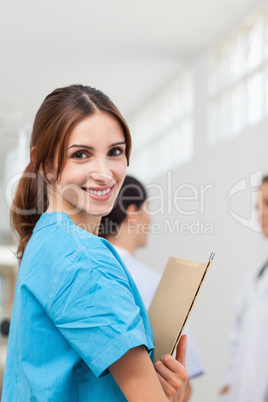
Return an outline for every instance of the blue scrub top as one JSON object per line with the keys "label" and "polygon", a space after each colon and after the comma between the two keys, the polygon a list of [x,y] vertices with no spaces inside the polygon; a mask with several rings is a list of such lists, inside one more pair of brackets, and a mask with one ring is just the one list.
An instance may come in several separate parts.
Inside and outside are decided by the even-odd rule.
{"label": "blue scrub top", "polygon": [[2,402],[47,401],[126,401],[124,396],[107,368],[132,348],[145,344],[153,361],[153,334],[148,315],[134,281],[114,248],[104,239],[95,236],[79,227],[63,212],[43,213],[37,224],[25,250],[19,271],[11,322],[2,397]]}

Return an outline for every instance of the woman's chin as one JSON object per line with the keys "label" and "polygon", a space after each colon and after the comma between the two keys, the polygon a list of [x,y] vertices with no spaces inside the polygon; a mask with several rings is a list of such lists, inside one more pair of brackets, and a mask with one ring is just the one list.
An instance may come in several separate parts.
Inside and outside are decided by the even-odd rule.
{"label": "woman's chin", "polygon": [[90,211],[89,214],[93,216],[101,218],[102,217],[107,215],[111,212],[112,208],[113,207],[108,207],[110,208],[103,208]]}

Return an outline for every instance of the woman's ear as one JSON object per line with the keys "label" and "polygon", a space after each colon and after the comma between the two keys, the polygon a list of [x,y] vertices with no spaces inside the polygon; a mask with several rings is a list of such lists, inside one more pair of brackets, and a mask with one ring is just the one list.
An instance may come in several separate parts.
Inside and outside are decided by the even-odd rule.
{"label": "woman's ear", "polygon": [[42,164],[40,165],[39,170],[40,174],[51,184],[56,181],[55,177],[56,177],[54,172],[55,170],[53,166],[52,167],[50,162],[49,164],[48,162],[44,164]]}

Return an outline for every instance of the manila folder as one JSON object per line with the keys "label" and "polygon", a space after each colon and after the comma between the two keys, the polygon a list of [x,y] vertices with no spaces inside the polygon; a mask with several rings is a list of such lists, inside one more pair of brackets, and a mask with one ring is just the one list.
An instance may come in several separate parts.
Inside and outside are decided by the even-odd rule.
{"label": "manila folder", "polygon": [[169,257],[168,261],[155,294],[148,311],[154,334],[155,342],[155,361],[160,360],[164,354],[173,354],[176,348],[186,322],[209,266],[214,256],[213,252],[207,263],[200,263],[178,258]]}

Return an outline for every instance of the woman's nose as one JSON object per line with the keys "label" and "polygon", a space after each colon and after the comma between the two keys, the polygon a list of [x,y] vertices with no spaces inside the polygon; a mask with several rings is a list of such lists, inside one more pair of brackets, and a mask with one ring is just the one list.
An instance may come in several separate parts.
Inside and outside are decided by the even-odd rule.
{"label": "woman's nose", "polygon": [[91,170],[89,174],[92,179],[96,181],[105,183],[105,184],[110,182],[113,176],[108,165],[107,161],[102,158],[96,158],[93,167],[91,164]]}
{"label": "woman's nose", "polygon": [[111,172],[97,171],[96,170],[89,173],[89,177],[95,181],[104,184],[109,184],[111,181],[113,176],[112,176]]}

